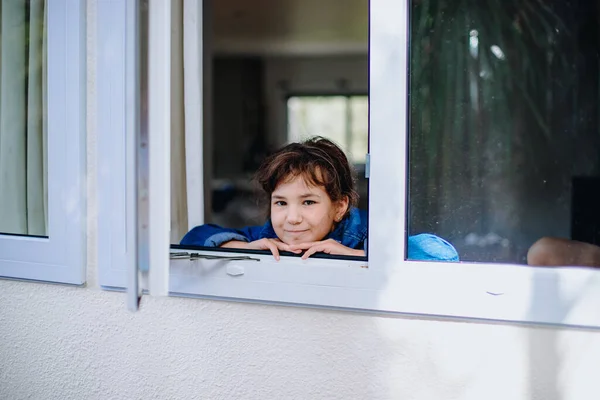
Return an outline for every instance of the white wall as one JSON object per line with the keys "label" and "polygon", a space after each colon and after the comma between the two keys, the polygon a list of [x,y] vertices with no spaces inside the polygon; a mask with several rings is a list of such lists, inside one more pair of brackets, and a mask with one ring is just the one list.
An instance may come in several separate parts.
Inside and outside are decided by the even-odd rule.
{"label": "white wall", "polygon": [[[541,399],[597,399],[600,391],[600,332],[512,326],[504,324],[479,324],[371,316],[366,314],[173,298],[145,298],[139,313],[126,311],[124,294],[99,290],[96,280],[96,182],[94,72],[91,68],[88,89],[88,256],[88,285],[84,288],[0,280],[0,399],[317,399]],[[94,25],[91,17],[88,57],[88,66],[94,66]],[[95,2],[91,0],[89,12],[93,17]]]}
{"label": "white wall", "polygon": [[[600,359],[600,337],[597,333],[508,326],[442,322],[400,318],[385,318],[351,313],[171,298],[145,298],[141,310],[134,314],[125,310],[125,294],[100,291],[93,281],[86,289],[21,282],[1,281],[0,289],[0,399],[193,399],[512,399],[597,399],[600,385],[596,377]],[[92,261],[89,266],[90,281],[94,278],[96,267]]]}

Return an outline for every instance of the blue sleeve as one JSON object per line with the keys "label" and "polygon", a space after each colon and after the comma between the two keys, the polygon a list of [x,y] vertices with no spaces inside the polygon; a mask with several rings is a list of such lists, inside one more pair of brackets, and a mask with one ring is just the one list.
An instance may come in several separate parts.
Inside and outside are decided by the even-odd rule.
{"label": "blue sleeve", "polygon": [[235,240],[246,242],[250,242],[259,239],[260,232],[263,228],[259,226],[246,227],[241,229],[224,228],[213,224],[204,224],[196,227],[189,231],[183,238],[180,243],[182,245],[189,245],[213,247],[217,247],[228,241]]}
{"label": "blue sleeve", "polygon": [[431,261],[438,261],[459,262],[459,256],[456,250],[450,243],[443,239],[432,234],[420,234],[413,236],[409,236],[408,241],[408,260]]}

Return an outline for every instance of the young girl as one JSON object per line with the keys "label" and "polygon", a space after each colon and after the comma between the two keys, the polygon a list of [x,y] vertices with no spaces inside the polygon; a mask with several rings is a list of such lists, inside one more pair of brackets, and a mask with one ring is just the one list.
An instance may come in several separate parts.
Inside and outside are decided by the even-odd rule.
{"label": "young girl", "polygon": [[[291,143],[266,159],[257,171],[255,178],[270,201],[270,219],[262,226],[254,226],[241,229],[231,229],[209,224],[196,227],[186,234],[181,241],[182,245],[268,250],[279,260],[279,251],[286,251],[299,254],[305,259],[317,252],[340,255],[365,256],[367,236],[367,213],[356,208],[358,196],[354,186],[353,171],[343,151],[332,142],[324,138],[316,137],[301,143]],[[408,237],[408,259],[420,260],[458,261],[458,254],[452,245],[437,236],[428,233]]]}

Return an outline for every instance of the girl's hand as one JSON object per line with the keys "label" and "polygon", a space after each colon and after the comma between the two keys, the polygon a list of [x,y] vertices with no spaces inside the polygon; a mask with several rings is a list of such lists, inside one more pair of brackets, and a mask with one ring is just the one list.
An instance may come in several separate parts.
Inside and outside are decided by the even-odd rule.
{"label": "girl's hand", "polygon": [[292,252],[297,254],[301,252],[301,249],[294,250],[287,244],[282,242],[278,239],[269,239],[265,238],[250,242],[246,242],[233,240],[222,244],[222,245],[218,247],[233,248],[245,249],[264,250],[270,250],[276,260],[279,261],[280,259],[279,250]]}
{"label": "girl's hand", "polygon": [[317,252],[323,252],[328,254],[337,255],[365,256],[365,251],[363,250],[352,249],[343,245],[332,239],[327,239],[323,241],[308,242],[299,244],[289,245],[289,248],[296,253],[300,250],[306,250],[301,259],[307,259],[311,255]]}

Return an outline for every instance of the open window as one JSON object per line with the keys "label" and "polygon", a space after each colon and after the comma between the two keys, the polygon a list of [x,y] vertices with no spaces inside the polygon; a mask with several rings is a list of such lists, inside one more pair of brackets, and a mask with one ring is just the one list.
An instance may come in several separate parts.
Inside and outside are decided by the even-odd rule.
{"label": "open window", "polygon": [[78,284],[85,283],[85,140],[85,51],[84,6],[78,1],[58,0],[4,1],[0,10],[0,277]]}
{"label": "open window", "polygon": [[[325,7],[315,2],[266,2],[252,5],[234,1],[220,2],[205,2],[202,19],[205,25],[201,36],[191,37],[182,32],[183,54],[198,40],[203,44],[202,99],[202,132],[188,132],[187,121],[199,117],[187,103],[183,108],[184,113],[171,112],[171,126],[180,126],[175,120],[183,117],[185,128],[178,132],[171,129],[171,252],[176,258],[191,254],[194,260],[174,258],[171,263],[171,290],[191,294],[252,299],[261,298],[276,301],[279,295],[269,297],[269,291],[281,292],[281,285],[300,288],[308,283],[336,288],[349,286],[368,287],[368,258],[319,254],[305,261],[291,253],[283,253],[281,261],[276,262],[269,251],[178,244],[187,232],[200,223],[212,223],[229,228],[264,225],[269,215],[269,202],[260,202],[261,194],[251,178],[266,156],[287,143],[304,139],[306,135],[327,137],[341,146],[358,166],[356,174],[362,205],[368,207],[368,186],[364,166],[368,145],[368,1],[332,2]],[[190,172],[197,177],[198,171],[187,161],[198,156],[189,146],[189,140],[198,142],[193,134],[201,136],[203,146],[202,181],[180,178]],[[308,93],[328,94],[326,100],[335,115],[311,106]],[[184,74],[182,79],[172,79],[172,93],[190,93],[187,78],[198,79]],[[318,7],[325,17],[302,26],[293,23],[315,14]],[[203,203],[190,202],[186,192],[197,193],[203,189]],[[307,117],[313,125],[299,130],[299,123],[305,122],[297,111]],[[200,280],[187,274],[195,268],[205,277]],[[293,290],[290,295],[303,297],[300,290]],[[201,214],[202,218],[194,222],[189,216]],[[183,2],[183,16],[188,13]],[[295,302],[295,296],[284,301]],[[349,6],[345,14],[340,11]]]}
{"label": "open window", "polygon": [[[209,222],[231,227],[265,224],[265,207],[258,204],[250,178],[265,155],[289,141],[287,128],[288,114],[287,101],[293,94],[315,92],[352,97],[342,120],[335,122],[352,128],[353,151],[364,153],[356,156],[363,204],[368,207],[368,182],[364,176],[368,136],[368,1],[353,1],[351,15],[338,13],[347,3],[333,2],[329,7],[327,20],[315,22],[317,30],[325,30],[314,37],[305,37],[310,26],[297,33],[293,23],[281,27],[272,22],[285,18],[300,18],[312,14],[317,3],[264,3],[255,7],[241,2],[205,2],[204,6],[188,2],[172,2],[171,17],[162,23],[172,23],[172,39],[162,43],[148,39],[152,34],[152,3],[141,1],[139,14],[140,38],[140,128],[152,137],[151,129],[159,124],[147,121],[158,114],[146,109],[159,96],[152,96],[153,58],[153,51],[159,46],[170,46],[171,59],[169,76],[170,166],[170,240],[174,247],[171,253],[181,253],[183,249],[178,244],[187,231],[194,226]],[[303,275],[312,275],[306,281],[329,285],[334,278],[334,286],[347,285],[354,279],[359,287],[365,283],[366,257],[329,257],[325,255],[304,261],[290,254],[282,261],[290,271],[297,270],[291,282],[303,285]],[[234,257],[227,264],[231,270],[240,257],[258,258],[262,261],[251,271],[236,274],[238,282],[253,282],[256,288],[268,281],[275,285],[283,278],[270,270],[277,264],[269,252],[257,251],[246,253],[230,249],[193,247],[186,250],[211,258]],[[105,261],[111,266],[101,270],[101,283],[106,287],[123,287],[125,274],[116,260],[130,257],[126,243],[136,243],[132,236],[113,235],[109,238],[118,257]],[[184,288],[171,291],[193,294],[238,297],[233,291],[221,292],[204,288],[213,284],[207,278],[199,287],[194,277],[193,289]],[[127,39],[117,46],[124,51],[123,70],[129,71],[135,60],[128,46],[134,41],[133,32],[120,31]],[[130,160],[110,163],[111,174],[103,175],[102,180],[127,182],[119,173],[119,167],[134,162]],[[126,208],[120,216],[113,211],[114,218],[135,228],[135,223],[126,217],[134,211],[132,195]],[[107,2],[101,5],[108,15],[112,12],[133,18],[124,6],[111,5]],[[225,268],[213,268],[214,260],[203,260],[199,268],[229,277]],[[120,103],[114,98],[100,101],[112,110],[127,106],[125,94]],[[122,114],[111,111],[111,115],[122,117],[121,127],[126,128],[129,120],[135,119],[135,110]],[[172,276],[185,276],[176,269],[191,262],[174,259],[171,268]],[[108,196],[100,202],[113,210],[114,202],[124,200]],[[114,69],[102,68],[103,80],[111,81]],[[249,31],[239,31],[234,21],[244,26],[250,26]],[[111,230],[111,221],[101,221],[101,226]],[[340,270],[350,269],[349,275],[336,273]],[[114,143],[106,137],[106,144],[114,149]],[[315,269],[318,275],[305,272]],[[150,143],[150,160],[153,148]]]}
{"label": "open window", "polygon": [[[570,234],[564,223],[559,233],[540,225],[553,217],[537,215],[538,208],[528,213],[530,224],[501,235],[493,227],[509,223],[516,214],[506,211],[506,205],[530,205],[530,198],[510,203],[504,197],[527,192],[514,190],[515,175],[502,174],[520,163],[506,155],[508,136],[512,142],[510,155],[544,154],[525,137],[559,129],[543,118],[557,118],[557,93],[570,98],[586,98],[586,107],[597,107],[596,94],[586,88],[577,93],[561,93],[563,85],[549,69],[542,88],[555,85],[558,89],[538,91],[540,70],[573,64],[551,62],[571,42],[579,44],[574,60],[598,50],[585,32],[596,29],[577,17],[597,15],[580,3],[539,9],[528,3],[527,10],[537,10],[535,25],[526,25],[519,1],[501,10],[505,19],[494,19],[493,4],[480,5],[443,8],[443,2],[375,0],[361,5],[368,16],[367,88],[343,86],[338,79],[330,79],[333,89],[294,88],[294,80],[306,78],[306,73],[280,67],[294,79],[277,79],[271,90],[260,84],[269,78],[256,54],[257,42],[218,39],[220,16],[242,32],[244,17],[256,11],[251,4],[231,2],[240,8],[229,15],[209,1],[199,8],[197,2],[174,2],[157,26],[149,23],[149,34],[159,25],[163,32],[175,32],[174,37],[156,35],[150,41],[148,65],[163,75],[148,74],[149,117],[162,116],[161,124],[148,124],[150,161],[150,194],[149,235],[145,243],[153,252],[147,262],[151,274],[167,276],[170,294],[347,308],[385,312],[536,323],[600,326],[595,310],[600,298],[598,270],[567,265],[562,268],[535,268],[525,265],[522,256],[500,257],[506,247],[518,243],[520,255],[538,233]],[[247,184],[251,170],[245,168],[258,160],[248,149],[255,145],[265,154],[269,146],[288,140],[289,100],[318,94],[346,98],[368,92],[369,150],[368,206],[369,214],[369,251],[367,260],[309,258],[305,261],[293,256],[276,263],[269,254],[234,250],[174,247],[168,250],[168,225],[173,244],[191,227],[211,221],[213,208],[225,204],[214,193],[216,188]],[[409,237],[422,231],[446,237],[456,248],[462,262],[411,261]],[[587,164],[585,175],[594,173],[597,163],[586,152],[598,143],[593,118],[586,118],[580,134],[586,144],[574,159]],[[550,26],[563,33],[544,36],[542,49],[527,62],[518,55],[534,46],[539,51],[539,37],[530,33]],[[122,265],[103,279],[104,286],[126,286]],[[596,80],[599,75],[592,56],[578,66]],[[496,256],[475,256],[470,247],[482,244],[495,251]],[[554,178],[560,176],[546,169],[541,173],[532,158],[524,175],[537,173]],[[336,47],[349,53],[364,52],[365,44],[347,43]],[[152,95],[154,89],[170,94],[169,107],[150,104],[167,97]],[[271,41],[261,51],[267,55],[282,49],[281,41]],[[306,57],[307,45],[298,42],[293,48],[294,58]],[[268,105],[277,117],[261,119],[259,111]],[[162,189],[178,185],[186,189],[184,197]],[[518,231],[537,230],[528,241],[518,239]],[[288,2],[272,2],[265,19]],[[329,77],[336,67],[319,69],[320,78]],[[231,113],[218,114],[217,96]],[[217,75],[229,68],[229,74],[222,87]],[[534,60],[537,72],[519,65]],[[504,62],[524,76],[507,72]],[[558,159],[544,157],[544,162],[552,166]],[[577,182],[577,194],[589,186]],[[576,80],[577,71],[563,71]],[[262,144],[259,132],[269,131]],[[519,110],[509,112],[519,98]],[[227,91],[243,91],[239,98]],[[484,34],[491,25],[500,29]],[[507,135],[518,127],[520,134]],[[297,10],[300,20],[308,16]],[[152,190],[152,177],[159,180]],[[457,34],[448,40],[448,30]],[[265,96],[252,97],[257,90]],[[499,196],[485,195],[489,190]],[[346,93],[334,93],[342,87]]]}
{"label": "open window", "polygon": [[[178,244],[189,229],[201,223],[214,223],[231,229],[264,224],[268,215],[268,201],[265,205],[259,188],[252,179],[258,167],[267,155],[288,143],[319,135],[331,139],[342,147],[351,160],[360,160],[355,167],[361,208],[368,206],[368,182],[365,177],[364,163],[368,147],[368,2],[354,1],[347,15],[338,13],[345,5],[341,2],[333,2],[321,10],[325,13],[324,18],[301,27],[292,22],[314,13],[317,2],[266,2],[251,6],[235,1],[212,3],[210,15],[205,13],[203,19],[211,28],[203,32],[204,57],[205,67],[203,75],[203,131],[194,134],[204,136],[203,183],[182,177],[189,172],[195,173],[188,160],[197,156],[188,145],[191,134],[185,128],[171,134],[179,139],[171,141],[172,195],[171,243]],[[308,94],[326,94],[327,111],[321,107],[310,107]],[[184,201],[186,192],[198,192],[194,185],[204,190],[204,209],[199,202]],[[189,89],[183,78],[172,82],[185,92]],[[360,93],[362,102],[353,98],[347,109],[343,99]],[[296,109],[310,119],[311,126],[300,127],[299,123],[310,122],[300,117]],[[183,117],[181,113],[174,113],[171,120]],[[198,222],[188,217],[199,214]],[[186,110],[185,121],[193,117]]]}

